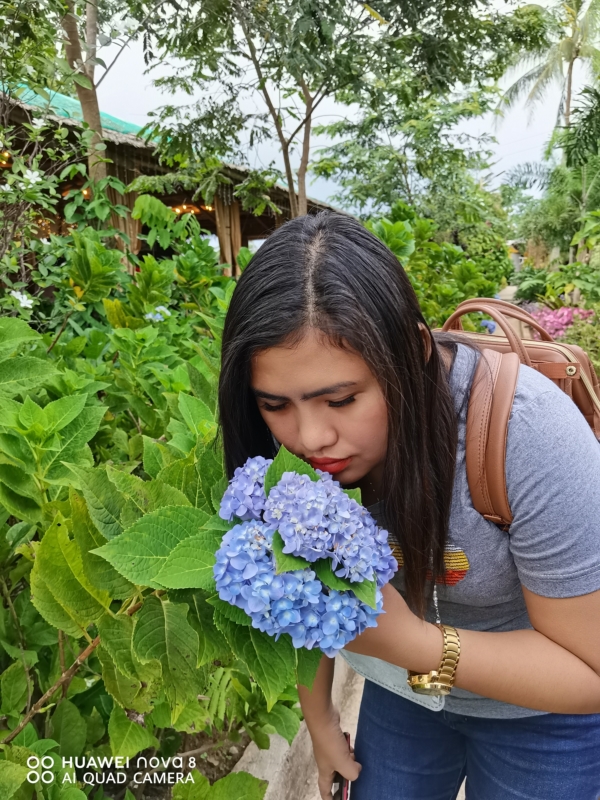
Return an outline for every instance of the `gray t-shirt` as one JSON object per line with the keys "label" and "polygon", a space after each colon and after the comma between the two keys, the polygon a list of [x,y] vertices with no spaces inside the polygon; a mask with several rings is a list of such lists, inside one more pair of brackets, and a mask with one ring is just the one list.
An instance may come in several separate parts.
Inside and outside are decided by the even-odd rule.
{"label": "gray t-shirt", "polygon": [[[465,433],[469,390],[477,353],[459,344],[450,380],[459,419],[457,461],[446,557],[449,585],[437,587],[441,621],[459,628],[494,632],[531,628],[521,586],[544,597],[561,598],[583,595],[600,589],[600,445],[583,416],[570,398],[548,379],[533,369],[521,367],[508,429],[506,475],[508,496],[514,519],[508,533],[483,518],[473,507],[467,481],[465,462]],[[481,697],[462,689],[455,688],[445,700],[445,709],[454,713],[486,717],[517,717],[542,713]],[[401,568],[392,582],[397,588],[403,590],[403,572]]]}

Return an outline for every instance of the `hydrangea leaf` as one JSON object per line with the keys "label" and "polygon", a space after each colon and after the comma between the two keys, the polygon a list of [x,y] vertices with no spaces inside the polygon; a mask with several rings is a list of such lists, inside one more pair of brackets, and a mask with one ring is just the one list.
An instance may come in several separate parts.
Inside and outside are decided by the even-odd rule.
{"label": "hydrangea leaf", "polygon": [[59,755],[64,757],[79,756],[83,751],[87,736],[87,725],[79,710],[71,701],[63,699],[54,712],[50,724],[50,736],[59,743]]}
{"label": "hydrangea leaf", "polygon": [[235,655],[245,664],[265,695],[267,710],[271,710],[284,688],[294,681],[296,660],[294,648],[288,635],[282,635],[276,643],[272,637],[249,626],[238,625],[215,610],[215,623],[227,639]]}
{"label": "hydrangea leaf", "polygon": [[121,512],[125,504],[125,499],[111,482],[108,477],[105,470],[99,469],[84,469],[71,466],[71,470],[79,480],[82,492],[87,504],[90,515],[98,530],[109,540],[118,536],[124,531],[120,521]]}
{"label": "hydrangea leaf", "polygon": [[122,575],[135,584],[162,588],[155,580],[171,553],[181,541],[195,535],[203,528],[209,517],[206,513],[196,508],[181,506],[171,506],[159,509],[138,519],[125,533],[92,552],[104,558]]}
{"label": "hydrangea leaf", "polygon": [[351,588],[357,598],[374,609],[376,608],[376,580],[365,581],[352,583]]}
{"label": "hydrangea leaf", "polygon": [[25,766],[9,761],[3,760],[0,763],[0,796],[5,800],[10,800],[19,789],[26,779],[29,772],[29,768]]}
{"label": "hydrangea leaf", "polygon": [[164,467],[157,475],[157,479],[183,492],[194,507],[203,509],[212,514],[212,505],[208,503],[202,489],[201,478],[196,466],[196,461],[194,451],[184,458],[179,459]]}
{"label": "hydrangea leaf", "polygon": [[164,465],[161,451],[157,443],[151,438],[145,435],[143,437],[143,463],[144,471],[152,478],[156,478]]}
{"label": "hydrangea leaf", "polygon": [[294,455],[282,445],[279,450],[273,462],[267,471],[265,479],[265,493],[268,495],[272,487],[277,484],[285,472],[295,472],[302,475],[308,475],[313,481],[317,481],[319,477],[315,470],[311,466],[301,459]]}
{"label": "hydrangea leaf", "polygon": [[190,774],[193,776],[193,783],[178,783],[173,787],[172,794],[172,800],[210,800],[211,787],[207,778],[196,769],[193,769]]}
{"label": "hydrangea leaf", "polygon": [[36,553],[35,565],[39,567],[40,576],[61,605],[74,611],[77,617],[87,623],[97,620],[103,615],[110,604],[110,597],[108,593],[93,586],[88,580],[84,572],[81,553],[76,542],[69,538],[66,522],[62,516],[58,513],[52,525],[45,533]]}
{"label": "hydrangea leaf", "polygon": [[211,788],[210,794],[207,796],[207,800],[263,800],[268,786],[267,781],[261,780],[245,772],[234,772],[217,781]]}
{"label": "hydrangea leaf", "polygon": [[211,487],[211,500],[213,508],[218,511],[219,507],[220,509],[221,500],[226,489],[228,484],[227,478],[224,476]]}
{"label": "hydrangea leaf", "polygon": [[169,555],[159,573],[155,575],[155,580],[162,586],[173,589],[188,588],[193,588],[209,590],[214,589],[215,585],[213,570],[216,561],[215,553],[219,546],[223,535],[221,531],[201,531],[195,535],[181,541]]}
{"label": "hydrangea leaf", "polygon": [[47,623],[73,637],[79,638],[85,628],[85,624],[72,609],[63,607],[56,599],[41,576],[39,568],[39,562],[37,558],[30,576],[31,586],[31,599],[34,606]]}
{"label": "hydrangea leaf", "polygon": [[304,648],[296,649],[297,663],[297,683],[311,689],[316,675],[317,670],[322,658],[326,657],[319,648],[314,648],[310,650]]}
{"label": "hydrangea leaf", "polygon": [[71,516],[74,538],[80,548],[84,572],[90,583],[100,589],[107,591],[113,598],[124,599],[132,595],[135,591],[134,585],[121,575],[104,559],[91,551],[107,543],[107,539],[102,535],[93,523],[84,500],[72,489],[70,496],[71,510]]}
{"label": "hydrangea leaf", "polygon": [[197,455],[197,469],[200,474],[202,489],[207,504],[213,511],[218,512],[220,501],[220,497],[217,505],[213,504],[212,490],[223,478],[224,471],[221,456],[215,450],[214,445],[208,445],[200,451],[196,447]]}
{"label": "hydrangea leaf", "polygon": [[23,356],[18,358],[8,358],[0,363],[0,394],[11,397],[42,386],[46,381],[57,374],[57,370],[50,361],[28,356]]}
{"label": "hydrangea leaf", "polygon": [[272,725],[278,734],[285,738],[290,745],[298,732],[300,725],[300,718],[292,709],[279,702],[273,706],[270,712],[261,711],[258,716],[259,722],[263,725]]}
{"label": "hydrangea leaf", "polygon": [[4,316],[0,320],[0,353],[5,357],[10,355],[23,343],[40,338],[40,334],[34,330],[23,320],[17,318]]}
{"label": "hydrangea leaf", "polygon": [[130,720],[123,709],[116,705],[112,709],[108,725],[108,730],[112,755],[131,758],[149,747],[159,748],[159,742],[148,730],[141,725]]}
{"label": "hydrangea leaf", "polygon": [[188,620],[196,632],[199,638],[198,667],[208,664],[215,660],[227,660],[231,652],[229,645],[223,634],[219,631],[214,622],[214,616],[215,610],[213,606],[208,604],[204,592],[197,591],[190,595],[190,611]]}
{"label": "hydrangea leaf", "polygon": [[28,696],[28,682],[26,673],[23,664],[19,661],[10,664],[0,677],[0,688],[2,699],[0,710],[5,715],[15,715],[20,713],[26,704]]}
{"label": "hydrangea leaf", "polygon": [[357,502],[362,505],[362,497],[360,488],[355,488],[353,489],[345,489],[343,490],[346,495],[353,499]]}
{"label": "hydrangea leaf", "polygon": [[52,482],[67,483],[66,478],[70,477],[66,463],[91,467],[93,459],[87,443],[94,437],[98,430],[106,410],[103,406],[85,407],[73,420],[60,431],[60,444],[58,448],[47,451],[40,462],[44,471],[45,481]]}
{"label": "hydrangea leaf", "polygon": [[284,572],[314,567],[308,561],[300,557],[289,554],[283,553],[284,544],[283,539],[277,530],[273,536],[272,543],[274,556],[276,565],[276,574]]}
{"label": "hydrangea leaf", "polygon": [[[123,708],[132,709],[139,713],[149,713],[153,707],[151,700],[155,687],[147,683],[143,686],[141,680],[126,675],[116,666],[111,654],[101,645],[97,650],[98,658],[102,667],[102,677],[105,689],[117,704]],[[160,678],[160,670],[157,666],[155,678]]]}
{"label": "hydrangea leaf", "polygon": [[179,410],[189,428],[192,433],[205,437],[211,427],[216,427],[214,415],[208,406],[199,398],[180,391],[179,398]]}
{"label": "hydrangea leaf", "polygon": [[86,404],[88,398],[87,394],[66,396],[47,404],[44,409],[47,424],[50,432],[61,431],[78,416],[83,410]]}
{"label": "hydrangea leaf", "polygon": [[221,614],[237,624],[246,625],[251,625],[252,621],[251,617],[245,613],[242,609],[227,602],[221,600],[217,595],[207,598],[206,602],[212,606]]}
{"label": "hydrangea leaf", "polygon": [[330,559],[319,559],[311,565],[320,581],[330,588],[339,591],[353,591],[357,598],[371,607],[376,608],[376,581],[351,582],[347,579],[336,576],[332,568]]}
{"label": "hydrangea leaf", "polygon": [[197,697],[199,686],[199,677],[197,666],[199,643],[197,634],[187,621],[188,606],[149,596],[137,614],[133,640],[133,653],[143,663],[157,661],[161,664],[163,685],[172,710],[172,718],[176,719],[187,703]]}
{"label": "hydrangea leaf", "polygon": [[138,679],[136,667],[132,651],[132,642],[134,627],[134,621],[130,615],[122,614],[116,616],[107,613],[97,621],[97,626],[103,648],[107,651],[121,672],[129,678]]}

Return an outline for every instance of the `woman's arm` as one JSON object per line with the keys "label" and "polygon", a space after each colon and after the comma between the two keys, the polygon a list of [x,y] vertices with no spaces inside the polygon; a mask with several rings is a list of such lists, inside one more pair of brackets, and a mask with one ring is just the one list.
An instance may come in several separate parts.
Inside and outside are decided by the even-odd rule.
{"label": "woman's arm", "polygon": [[311,690],[299,684],[298,689],[302,711],[312,740],[314,754],[318,769],[318,785],[321,796],[324,800],[331,797],[331,789],[334,773],[338,772],[349,780],[357,780],[361,767],[354,759],[354,755],[349,749],[340,726],[339,714],[333,706],[331,694],[335,660],[322,656],[314,682]]}
{"label": "woman's arm", "polygon": [[[455,685],[486,697],[536,710],[559,713],[600,713],[600,591],[574,598],[552,599],[541,597],[523,589],[531,622],[535,629],[498,633],[459,630],[461,650]],[[383,588],[385,614],[378,617],[378,626],[367,630],[345,647],[351,651],[376,657],[407,669],[425,673],[439,666],[442,648],[442,634],[436,626],[418,619],[410,610],[401,595],[389,584]]]}

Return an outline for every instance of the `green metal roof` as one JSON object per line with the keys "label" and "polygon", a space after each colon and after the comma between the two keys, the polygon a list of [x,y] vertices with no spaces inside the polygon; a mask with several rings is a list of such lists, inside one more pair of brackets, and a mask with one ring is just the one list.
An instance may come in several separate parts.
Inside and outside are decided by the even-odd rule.
{"label": "green metal roof", "polygon": [[[44,98],[28,87],[24,86],[22,91],[19,95],[19,100],[28,105],[50,110],[55,115],[79,121],[83,121],[81,106],[78,100],[56,92],[48,91],[48,97]],[[141,130],[140,126],[121,120],[111,115],[101,112],[100,116],[103,129],[123,134],[136,134]]]}

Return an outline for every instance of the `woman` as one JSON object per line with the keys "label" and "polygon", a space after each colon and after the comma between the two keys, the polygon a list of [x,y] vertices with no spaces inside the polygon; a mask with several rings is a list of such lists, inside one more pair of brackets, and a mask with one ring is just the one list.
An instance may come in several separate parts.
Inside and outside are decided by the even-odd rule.
{"label": "woman", "polygon": [[[466,775],[468,800],[596,800],[600,795],[600,446],[578,409],[555,385],[532,369],[522,366],[508,432],[506,464],[508,494],[514,520],[507,534],[473,509],[465,474],[465,410],[479,353],[456,339],[430,333],[409,281],[394,255],[359,223],[339,213],[296,218],[275,232],[255,255],[236,288],[225,324],[219,401],[227,468],[230,474],[250,456],[274,457],[279,443],[349,487],[360,486],[364,503],[391,534],[401,566],[393,582],[383,589],[385,615],[346,648],[366,677],[354,754],[348,751],[331,698],[334,661],[323,657],[312,690],[299,686],[302,709],[312,738],[322,798],[329,798],[334,771],[353,781],[352,800],[452,800]],[[442,623],[456,628],[461,650],[451,693],[442,702],[411,691],[400,668],[423,674],[437,669],[447,648],[437,625],[434,596]]]}

